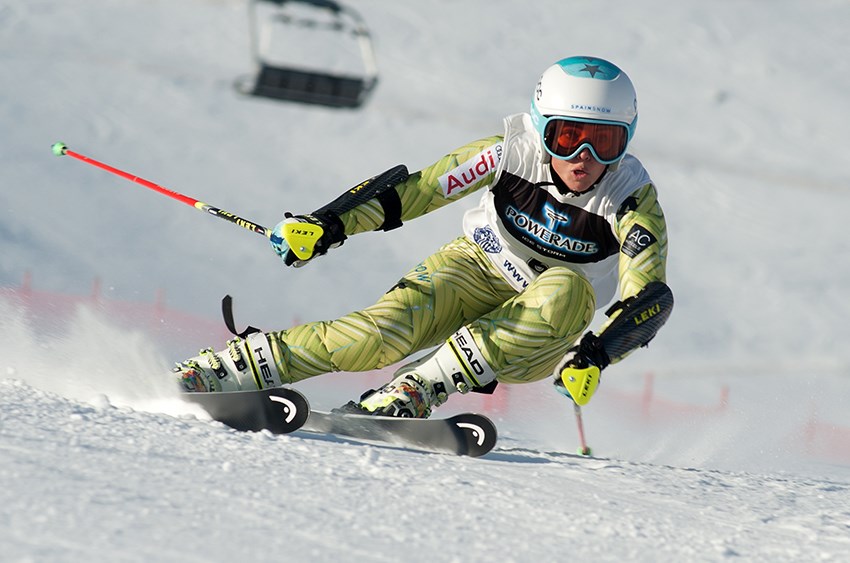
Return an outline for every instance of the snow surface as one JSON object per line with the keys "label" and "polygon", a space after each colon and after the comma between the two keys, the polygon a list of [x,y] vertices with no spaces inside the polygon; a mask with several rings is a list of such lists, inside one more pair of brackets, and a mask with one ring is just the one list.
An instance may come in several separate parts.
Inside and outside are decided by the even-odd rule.
{"label": "snow surface", "polygon": [[[231,431],[175,399],[167,373],[171,362],[223,341],[164,321],[156,328],[97,304],[66,311],[57,302],[12,290],[0,302],[0,561],[225,561],[238,560],[585,561],[850,561],[850,347],[846,347],[850,250],[841,218],[850,201],[845,163],[850,116],[845,101],[850,84],[850,4],[837,0],[584,2],[436,1],[414,3],[360,0],[355,3],[375,35],[381,83],[361,111],[339,111],[242,97],[231,89],[234,79],[251,72],[245,3],[237,0],[6,0],[0,7],[0,121],[5,135],[0,160],[0,286],[15,288],[30,271],[33,286],[52,295],[85,295],[95,275],[104,281],[104,300],[119,303],[149,301],[162,289],[171,308],[212,319],[224,293],[234,295],[239,319],[264,328],[286,327],[296,319],[332,318],[369,304],[411,266],[460,231],[460,217],[476,197],[404,226],[403,230],[351,238],[343,248],[299,271],[282,267],[261,238],[48,149],[55,142],[271,227],[285,211],[309,212],[361,180],[400,162],[416,170],[465,142],[500,131],[502,116],[525,110],[540,71],[563,55],[588,53],[610,58],[628,71],[638,88],[641,119],[633,149],[658,183],[670,230],[669,281],[678,300],[671,320],[651,346],[606,371],[602,388],[583,416],[595,459],[579,458],[572,410],[544,383],[501,390],[495,398],[457,397],[440,411],[485,410],[497,421],[502,437],[495,451],[481,459],[455,458],[304,434],[283,437]],[[298,385],[318,407],[331,407],[384,380],[386,375],[336,374]],[[326,42],[307,52],[336,61]]]}

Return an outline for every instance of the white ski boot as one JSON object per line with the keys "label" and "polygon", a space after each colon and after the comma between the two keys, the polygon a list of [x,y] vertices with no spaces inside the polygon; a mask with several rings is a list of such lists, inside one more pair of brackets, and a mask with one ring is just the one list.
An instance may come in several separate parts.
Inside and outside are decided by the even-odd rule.
{"label": "white ski boot", "polygon": [[421,359],[406,365],[395,372],[393,380],[378,390],[372,390],[364,394],[358,403],[351,402],[341,410],[384,416],[423,418],[429,417],[433,409],[446,402],[448,396],[455,392],[466,393],[472,389],[483,387],[495,380],[496,375],[487,363],[467,328],[463,327],[438,348]]}
{"label": "white ski boot", "polygon": [[283,385],[265,334],[260,332],[248,335],[244,340],[238,337],[227,342],[227,349],[219,353],[214,352],[211,348],[201,350],[198,356],[177,364],[173,370],[184,392],[211,392],[264,389]]}

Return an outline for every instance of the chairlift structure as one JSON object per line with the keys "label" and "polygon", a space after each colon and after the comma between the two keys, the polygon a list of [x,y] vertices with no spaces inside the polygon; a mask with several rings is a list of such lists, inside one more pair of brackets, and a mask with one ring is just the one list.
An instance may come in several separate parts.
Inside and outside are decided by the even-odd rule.
{"label": "chairlift structure", "polygon": [[[237,89],[242,93],[274,99],[342,108],[356,108],[363,104],[378,82],[377,66],[370,33],[363,20],[355,11],[332,0],[249,0],[249,28],[253,59],[257,65],[256,77],[237,80]],[[349,67],[341,71],[327,68],[323,69],[308,66],[299,61],[284,60],[280,53],[274,53],[272,45],[283,42],[296,31],[308,31],[307,35],[315,36],[317,31],[326,32],[338,39],[346,37],[359,48],[348,52],[359,52],[360,72],[351,72]],[[315,45],[301,45],[302,51],[327,53],[330,46],[311,39]]]}

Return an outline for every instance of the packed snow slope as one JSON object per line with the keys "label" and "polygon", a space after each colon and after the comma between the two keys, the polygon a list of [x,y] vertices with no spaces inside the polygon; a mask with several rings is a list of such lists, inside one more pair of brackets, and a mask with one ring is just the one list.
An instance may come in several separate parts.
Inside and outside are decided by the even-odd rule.
{"label": "packed snow slope", "polygon": [[[847,327],[850,247],[841,218],[850,201],[845,163],[850,116],[844,99],[850,87],[850,4],[833,0],[584,2],[437,1],[413,3],[360,0],[354,4],[375,34],[381,83],[361,111],[335,110],[243,97],[232,83],[252,71],[245,2],[233,0],[94,0],[72,3],[49,0],[6,0],[0,8],[0,118],[4,132],[0,163],[0,442],[0,561],[434,560],[841,561],[850,559],[850,357]],[[371,303],[418,261],[460,232],[460,218],[477,196],[387,233],[363,234],[303,269],[284,268],[261,238],[83,163],[49,152],[54,142],[270,227],[286,212],[310,212],[362,180],[401,162],[416,171],[466,142],[501,131],[502,116],[526,110],[540,71],[571,53],[605,56],[628,71],[639,91],[640,124],[632,148],[658,184],[670,228],[669,282],[677,299],[674,314],[651,346],[606,371],[603,385],[583,417],[596,458],[578,458],[572,409],[544,383],[503,390],[494,398],[458,397],[440,411],[484,410],[498,423],[502,437],[495,451],[481,459],[456,458],[299,433],[285,437],[231,431],[178,401],[167,374],[171,362],[224,342],[207,328],[163,323],[155,328],[101,305],[67,310],[16,288],[29,273],[41,296],[85,295],[97,276],[109,303],[148,301],[163,290],[170,307],[198,318],[214,318],[223,294],[234,295],[239,321],[270,329],[287,327],[296,319],[332,318]],[[317,407],[332,408],[388,376],[337,374],[298,385]],[[353,60],[348,43],[300,34],[283,52],[335,66]]]}

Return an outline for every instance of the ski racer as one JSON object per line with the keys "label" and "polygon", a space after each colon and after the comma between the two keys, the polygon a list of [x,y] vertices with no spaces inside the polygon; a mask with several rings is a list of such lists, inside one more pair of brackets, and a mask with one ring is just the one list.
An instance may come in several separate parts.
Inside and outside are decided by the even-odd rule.
{"label": "ski racer", "polygon": [[[503,133],[468,143],[423,170],[386,183],[367,181],[311,214],[286,216],[275,228],[272,247],[287,266],[302,266],[342,244],[348,236],[371,230],[388,230],[475,193],[482,193],[479,206],[465,213],[462,234],[419,263],[373,305],[331,321],[310,322],[285,330],[247,334],[229,341],[225,350],[217,353],[210,348],[174,368],[185,391],[196,392],[243,390],[280,386],[334,371],[362,372],[397,364],[417,352],[437,346],[433,351],[397,370],[390,382],[341,408],[345,411],[388,416],[427,417],[454,392],[491,391],[497,383],[528,383],[552,376],[555,388],[579,405],[587,404],[599,385],[601,371],[649,342],[667,319],[674,303],[666,282],[667,232],[655,185],[638,159],[626,152],[638,122],[636,95],[631,79],[613,63],[599,58],[574,56],[562,59],[545,70],[533,91],[530,112],[505,117]],[[596,311],[617,298],[606,312],[608,318],[596,335],[588,329]]]}

